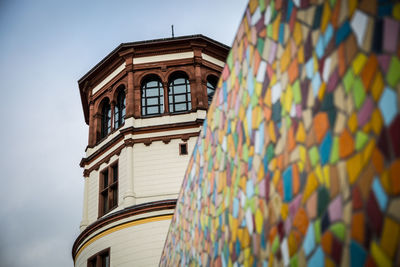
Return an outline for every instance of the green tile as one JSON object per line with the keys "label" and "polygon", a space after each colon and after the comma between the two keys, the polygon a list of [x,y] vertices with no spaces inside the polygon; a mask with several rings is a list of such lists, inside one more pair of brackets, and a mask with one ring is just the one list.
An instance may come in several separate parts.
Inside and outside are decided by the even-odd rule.
{"label": "green tile", "polygon": [[360,78],[357,78],[354,82],[353,87],[353,91],[352,91],[355,104],[356,108],[359,109],[362,105],[364,101],[366,96],[364,87],[362,82]]}
{"label": "green tile", "polygon": [[292,86],[293,92],[293,97],[296,104],[300,104],[302,99],[301,94],[300,84],[299,80],[296,80]]}
{"label": "green tile", "polygon": [[336,223],[332,225],[331,225],[330,229],[335,236],[343,242],[345,238],[345,227],[344,223],[339,222],[341,223]]}
{"label": "green tile", "polygon": [[390,61],[389,69],[386,76],[386,79],[389,85],[394,88],[396,87],[400,79],[400,61],[396,56],[392,56],[391,63]]}
{"label": "green tile", "polygon": [[352,68],[348,68],[350,69],[348,70],[343,78],[343,81],[346,92],[350,92],[348,91],[352,88],[354,81],[354,74]]}
{"label": "green tile", "polygon": [[311,161],[312,167],[316,167],[314,166],[318,163],[319,159],[319,155],[318,148],[315,146],[313,146],[309,151],[309,156]]}
{"label": "green tile", "polygon": [[318,245],[320,243],[321,233],[321,224],[319,219],[317,220],[316,220],[314,224],[315,240]]}
{"label": "green tile", "polygon": [[361,131],[358,131],[356,135],[356,149],[357,151],[361,150],[368,141],[369,137],[367,134]]}

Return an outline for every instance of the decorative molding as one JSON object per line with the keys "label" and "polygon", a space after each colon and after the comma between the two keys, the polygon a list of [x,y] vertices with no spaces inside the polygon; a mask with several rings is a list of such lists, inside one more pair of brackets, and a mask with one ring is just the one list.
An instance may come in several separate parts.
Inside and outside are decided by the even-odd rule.
{"label": "decorative molding", "polygon": [[[97,230],[98,230],[112,223],[129,217],[134,216],[141,214],[164,210],[171,210],[175,209],[176,203],[176,199],[171,199],[165,200],[151,202],[132,206],[124,209],[105,216],[97,220],[93,223],[88,226],[76,239],[73,245],[72,250],[72,258],[75,260],[79,247],[84,245],[84,240]],[[147,217],[141,218],[133,221],[143,220],[149,218]]]}

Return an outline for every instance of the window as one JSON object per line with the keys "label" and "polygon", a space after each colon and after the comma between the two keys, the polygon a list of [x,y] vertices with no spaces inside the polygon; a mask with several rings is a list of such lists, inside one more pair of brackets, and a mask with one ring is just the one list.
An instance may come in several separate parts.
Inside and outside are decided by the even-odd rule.
{"label": "window", "polygon": [[177,112],[191,110],[191,102],[190,85],[186,75],[182,74],[178,74],[173,77],[169,83],[168,93],[169,99],[169,112]]}
{"label": "window", "polygon": [[207,89],[208,105],[210,105],[212,101],[213,97],[215,93],[216,88],[218,80],[217,77],[211,75],[207,77]]}
{"label": "window", "polygon": [[187,143],[182,143],[180,144],[179,145],[179,154],[182,155],[186,155],[188,154]]}
{"label": "window", "polygon": [[101,138],[102,138],[108,135],[111,131],[111,108],[108,99],[106,100],[105,100],[102,107],[101,120]]}
{"label": "window", "polygon": [[164,112],[164,92],[163,87],[161,81],[156,77],[152,76],[144,80],[141,87],[141,94],[142,94],[141,98],[142,112],[141,112],[143,116],[160,114]]}
{"label": "window", "polygon": [[100,180],[99,205],[99,218],[113,209],[118,206],[118,163],[114,163],[101,172],[100,176]]}
{"label": "window", "polygon": [[110,248],[106,248],[108,249],[103,250],[89,258],[87,266],[90,267],[109,267],[110,265]]}
{"label": "window", "polygon": [[126,111],[126,99],[124,89],[123,85],[117,96],[117,101],[114,110],[114,129],[116,129],[118,128],[124,123]]}

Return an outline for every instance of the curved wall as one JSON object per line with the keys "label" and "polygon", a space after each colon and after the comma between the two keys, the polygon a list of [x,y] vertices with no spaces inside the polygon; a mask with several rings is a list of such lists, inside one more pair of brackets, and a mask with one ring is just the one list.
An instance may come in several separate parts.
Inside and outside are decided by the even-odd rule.
{"label": "curved wall", "polygon": [[161,260],[161,266],[193,265],[198,266],[349,266],[400,266],[400,116],[399,112],[400,78],[400,3],[396,1],[358,1],[336,0],[326,1],[290,0],[262,1],[250,0],[219,82],[219,88],[212,103],[189,165]]}

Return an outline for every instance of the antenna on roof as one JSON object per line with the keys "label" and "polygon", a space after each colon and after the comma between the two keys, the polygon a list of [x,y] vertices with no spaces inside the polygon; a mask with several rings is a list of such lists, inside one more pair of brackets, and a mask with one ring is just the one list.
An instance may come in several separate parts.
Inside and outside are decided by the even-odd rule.
{"label": "antenna on roof", "polygon": [[171,25],[172,33],[172,38],[174,38],[174,27],[175,26]]}

